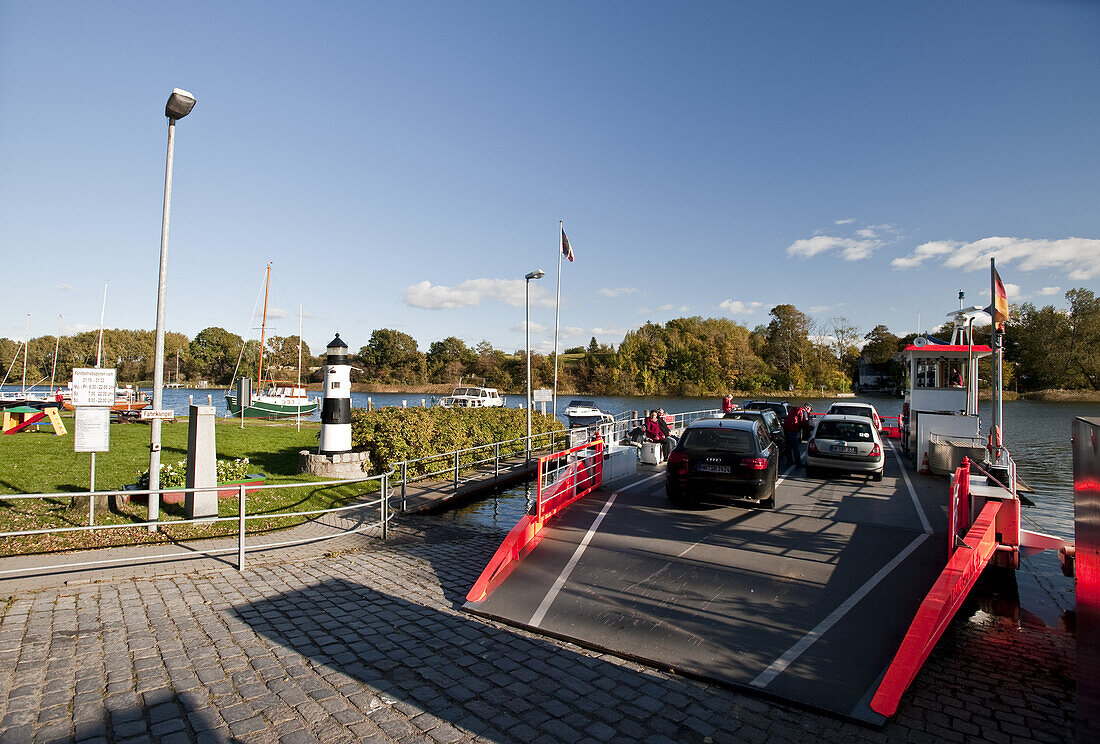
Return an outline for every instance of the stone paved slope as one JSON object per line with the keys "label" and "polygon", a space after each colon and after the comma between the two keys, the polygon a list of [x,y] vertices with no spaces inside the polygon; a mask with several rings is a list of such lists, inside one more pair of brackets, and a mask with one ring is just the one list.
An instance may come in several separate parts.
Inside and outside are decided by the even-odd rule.
{"label": "stone paved slope", "polygon": [[405,517],[388,543],[360,535],[251,558],[246,573],[210,561],[169,564],[150,576],[115,570],[107,580],[62,582],[47,577],[0,585],[7,598],[0,624],[0,744],[7,742],[375,742],[648,742],[1055,742],[1073,740],[1073,644],[1068,634],[981,614],[953,624],[892,722],[879,730],[673,675],[466,615],[458,611],[463,595],[499,543],[500,532],[441,524],[429,518]]}

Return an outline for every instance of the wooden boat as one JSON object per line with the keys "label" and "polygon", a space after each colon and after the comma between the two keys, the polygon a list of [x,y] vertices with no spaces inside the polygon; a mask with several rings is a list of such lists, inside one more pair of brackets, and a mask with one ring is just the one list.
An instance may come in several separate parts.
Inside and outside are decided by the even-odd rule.
{"label": "wooden boat", "polygon": [[[250,394],[250,400],[245,402],[243,416],[247,418],[275,419],[308,416],[316,412],[318,405],[317,399],[308,399],[305,386],[298,382],[268,380],[266,386],[263,383],[263,351],[266,338],[266,320],[270,279],[270,263],[266,271],[264,305],[260,343],[261,351],[257,378],[261,382],[258,386],[263,392]],[[242,417],[242,406],[236,390],[229,390],[225,396],[229,415],[236,417]]]}

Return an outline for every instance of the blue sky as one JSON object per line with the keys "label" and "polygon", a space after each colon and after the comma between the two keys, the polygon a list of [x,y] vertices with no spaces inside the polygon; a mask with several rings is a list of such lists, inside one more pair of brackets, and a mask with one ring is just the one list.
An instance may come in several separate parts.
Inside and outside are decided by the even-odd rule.
{"label": "blue sky", "polygon": [[174,86],[192,91],[198,105],[177,127],[167,302],[167,329],[192,335],[210,325],[245,333],[267,262],[272,261],[277,333],[296,334],[298,305],[305,307],[305,339],[317,352],[336,330],[357,350],[375,328],[397,327],[422,345],[452,335],[511,351],[523,347],[523,274],[541,267],[548,277],[532,284],[532,342],[543,351],[552,345],[559,219],[563,220],[578,260],[562,267],[562,348],[597,339],[618,345],[627,329],[686,315],[729,317],[752,328],[778,303],[792,303],[822,323],[842,314],[864,332],[882,322],[899,334],[940,321],[965,289],[969,304],[988,304],[988,255],[995,255],[1012,300],[1061,305],[1069,287],[1100,289],[1100,141],[1100,3],[1066,1],[681,3],[182,3],[27,3],[2,1],[0,5],[0,249],[7,280],[0,304],[0,336],[22,338],[29,311],[32,336],[54,333],[60,312],[66,332],[97,327],[104,281],[110,280],[105,321],[109,327],[154,328],[166,133],[163,104]]}

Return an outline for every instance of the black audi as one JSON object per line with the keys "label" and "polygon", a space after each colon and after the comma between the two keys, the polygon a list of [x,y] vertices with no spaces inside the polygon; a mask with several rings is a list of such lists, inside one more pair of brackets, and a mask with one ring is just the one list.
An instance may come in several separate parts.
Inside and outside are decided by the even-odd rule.
{"label": "black audi", "polygon": [[768,508],[774,507],[780,449],[770,436],[761,420],[721,419],[696,420],[684,430],[678,444],[668,457],[666,473],[666,493],[671,501],[750,500]]}

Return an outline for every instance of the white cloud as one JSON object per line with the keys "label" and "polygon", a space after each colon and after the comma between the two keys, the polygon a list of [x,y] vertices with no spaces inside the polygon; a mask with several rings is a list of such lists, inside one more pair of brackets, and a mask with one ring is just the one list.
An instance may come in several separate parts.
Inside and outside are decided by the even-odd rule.
{"label": "white cloud", "polygon": [[1014,263],[1021,272],[1048,269],[1064,271],[1069,279],[1078,281],[1100,276],[1100,240],[1074,237],[1053,240],[1004,237],[989,237],[969,243],[942,241],[920,245],[908,256],[896,259],[891,263],[898,268],[913,268],[932,257],[943,257],[941,263],[945,267],[970,272],[988,268],[990,257],[1002,265]]}
{"label": "white cloud", "polygon": [[598,327],[592,328],[592,334],[598,336],[625,336],[628,330],[612,327],[608,328]]}
{"label": "white cloud", "polygon": [[1062,294],[1062,288],[1059,286],[1047,286],[1049,287],[1044,287],[1037,292],[1036,294],[1040,296],[1053,296]]}
{"label": "white cloud", "polygon": [[811,238],[795,240],[787,249],[788,255],[808,258],[824,252],[833,251],[839,253],[844,260],[853,261],[867,258],[878,248],[883,244],[878,238],[861,240],[824,235],[818,235]]}
{"label": "white cloud", "polygon": [[560,337],[563,338],[570,338],[582,335],[586,332],[583,328],[574,326],[567,326],[559,329]]}
{"label": "white cloud", "polygon": [[267,313],[268,318],[275,318],[277,319],[286,318],[288,315],[286,310],[279,308],[268,308]]}
{"label": "white cloud", "polygon": [[843,219],[835,220],[834,223],[836,225],[844,225],[851,224],[856,222],[856,218],[847,218]]}
{"label": "white cloud", "polygon": [[748,302],[748,303],[738,300],[732,300],[728,299],[721,302],[718,306],[719,309],[725,311],[730,315],[746,315],[755,313],[759,308],[763,307],[763,303],[755,301]]}
{"label": "white cloud", "polygon": [[811,314],[817,314],[839,309],[845,305],[844,301],[836,303],[812,306],[808,309]]}
{"label": "white cloud", "polygon": [[65,335],[72,335],[89,331],[98,331],[98,326],[85,323],[76,323],[69,326],[65,326],[61,332]]}
{"label": "white cloud", "polygon": [[675,305],[668,303],[657,306],[657,310],[662,312],[666,312],[673,309]]}
{"label": "white cloud", "polygon": [[685,305],[681,305],[678,309],[678,312],[685,313],[690,311],[691,310],[690,306]]}
{"label": "white cloud", "polygon": [[[540,334],[546,332],[549,327],[543,324],[532,321],[529,324],[531,333]],[[510,330],[521,333],[524,333],[524,322],[522,322],[515,324],[510,327]]]}
{"label": "white cloud", "polygon": [[60,291],[69,292],[75,292],[75,287],[68,283],[63,283],[53,285],[52,289]]}
{"label": "white cloud", "polygon": [[652,311],[647,307],[640,307],[637,312],[640,315],[645,315],[650,313]]}
{"label": "white cloud", "polygon": [[[432,284],[426,280],[405,288],[403,299],[405,303],[414,307],[436,310],[450,310],[481,305],[483,300],[495,300],[513,307],[524,307],[525,298],[525,279],[498,279],[481,278],[466,280],[452,287]],[[544,306],[554,306],[554,298],[536,284],[530,288],[531,305]]]}
{"label": "white cloud", "polygon": [[911,268],[920,266],[927,259],[952,253],[960,244],[955,242],[947,241],[933,241],[919,245],[910,256],[896,258],[891,261],[891,265],[897,268]]}
{"label": "white cloud", "polygon": [[634,287],[620,287],[616,288],[602,288],[597,291],[602,296],[611,298],[618,297],[638,292],[638,289]]}

